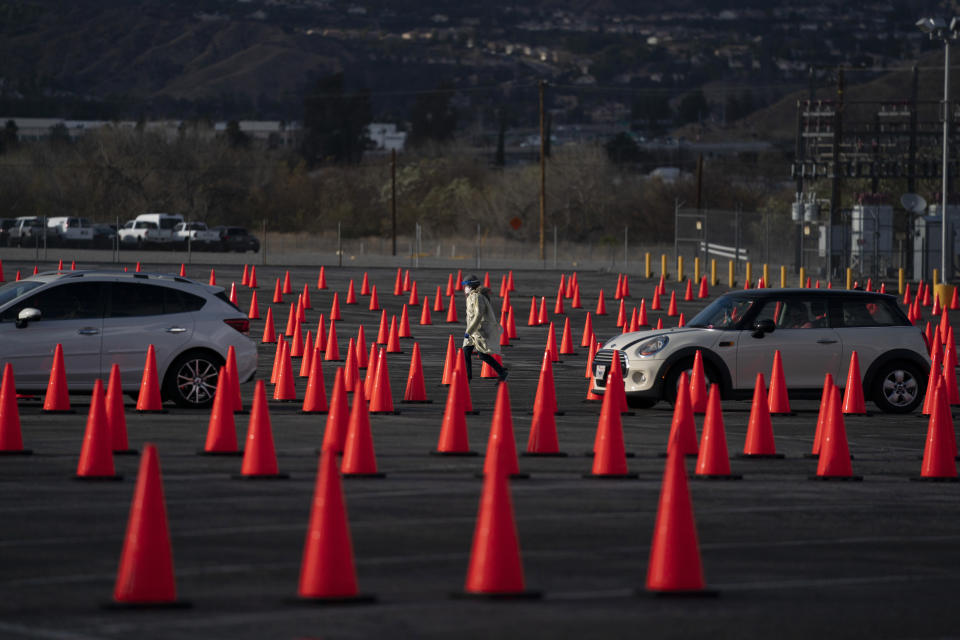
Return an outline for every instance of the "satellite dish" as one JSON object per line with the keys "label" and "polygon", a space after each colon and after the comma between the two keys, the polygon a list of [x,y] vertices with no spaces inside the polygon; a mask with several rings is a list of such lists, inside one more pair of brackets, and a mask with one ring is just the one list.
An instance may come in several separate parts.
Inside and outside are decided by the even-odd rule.
{"label": "satellite dish", "polygon": [[925,199],[918,194],[912,193],[907,193],[902,195],[900,201],[903,207],[908,211],[915,214],[923,214],[927,207],[927,203]]}

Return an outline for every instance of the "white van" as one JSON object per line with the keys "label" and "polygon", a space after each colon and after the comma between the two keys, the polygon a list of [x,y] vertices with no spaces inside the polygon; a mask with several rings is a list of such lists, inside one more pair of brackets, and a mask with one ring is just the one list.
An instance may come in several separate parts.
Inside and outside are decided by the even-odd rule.
{"label": "white van", "polygon": [[91,247],[93,240],[93,227],[86,218],[63,216],[47,218],[48,236],[48,244],[70,247]]}
{"label": "white van", "polygon": [[148,222],[156,224],[156,228],[158,232],[151,240],[161,244],[170,244],[174,242],[174,227],[178,224],[184,221],[183,216],[179,214],[157,213],[146,213],[136,216],[135,221],[140,222]]}

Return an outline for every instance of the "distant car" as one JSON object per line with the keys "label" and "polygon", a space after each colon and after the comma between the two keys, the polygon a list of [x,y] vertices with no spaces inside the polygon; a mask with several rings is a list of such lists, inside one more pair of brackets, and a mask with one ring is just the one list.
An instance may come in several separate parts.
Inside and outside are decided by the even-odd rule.
{"label": "distant car", "polygon": [[222,245],[224,251],[244,252],[249,251],[258,252],[260,248],[260,243],[258,239],[252,235],[244,227],[228,226],[218,226],[213,229],[219,232]]}
{"label": "distant car", "polygon": [[221,240],[219,232],[208,228],[205,222],[180,222],[174,226],[173,230],[174,242],[180,250],[189,247],[194,250],[207,251],[219,250],[221,246]]}
{"label": "distant car", "polygon": [[103,223],[94,223],[92,227],[93,229],[93,247],[99,249],[112,249],[115,245],[117,234],[117,230],[114,225]]}
{"label": "distant car", "polygon": [[48,246],[58,246],[84,248],[92,247],[93,237],[93,229],[91,223],[85,218],[70,216],[56,216],[47,218]]}
{"label": "distant car", "polygon": [[220,368],[225,362],[229,346],[235,348],[240,381],[252,379],[257,367],[256,344],[248,337],[249,319],[227,299],[223,289],[168,275],[98,271],[69,271],[61,273],[48,272],[0,286],[0,365],[12,363],[18,392],[43,392],[47,386],[55,345],[62,344],[67,382],[73,392],[90,391],[96,379],[106,380],[114,363],[119,365],[124,392],[135,394],[140,386],[148,345],[153,344],[162,397],[184,407],[206,407],[212,403]]}
{"label": "distant car", "polygon": [[15,220],[10,218],[0,218],[0,246],[8,246],[9,231],[15,224]]}
{"label": "distant car", "polygon": [[137,220],[132,220],[127,222],[118,230],[118,234],[121,245],[125,247],[148,248],[161,245],[166,246],[170,245],[170,237],[160,230],[156,222]]}
{"label": "distant car", "polygon": [[22,216],[15,219],[13,225],[9,228],[8,233],[7,242],[8,246],[26,247],[43,246],[45,241],[46,229],[42,218],[38,216]]}
{"label": "distant car", "polygon": [[731,292],[719,297],[681,328],[630,332],[608,340],[597,353],[593,363],[593,389],[602,394],[605,388],[614,350],[619,352],[628,404],[637,407],[648,407],[663,399],[673,402],[680,374],[691,369],[697,349],[701,351],[706,378],[720,386],[723,397],[750,397],[758,373],[763,373],[768,382],[775,350],[781,351],[785,380],[791,395],[815,395],[821,391],[826,373],[831,373],[839,387],[845,384],[851,352],[857,351],[865,398],[870,399],[885,413],[909,413],[922,402],[930,365],[927,347],[920,328],[912,325],[890,295],[858,291],[818,289],[761,289]]}

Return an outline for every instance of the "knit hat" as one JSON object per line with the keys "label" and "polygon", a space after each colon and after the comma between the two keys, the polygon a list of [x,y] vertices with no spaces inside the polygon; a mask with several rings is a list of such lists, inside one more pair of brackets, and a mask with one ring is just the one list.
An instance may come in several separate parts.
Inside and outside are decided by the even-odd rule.
{"label": "knit hat", "polygon": [[477,288],[481,285],[481,281],[475,274],[471,274],[464,278],[464,280],[460,283],[464,286],[469,286],[473,288]]}

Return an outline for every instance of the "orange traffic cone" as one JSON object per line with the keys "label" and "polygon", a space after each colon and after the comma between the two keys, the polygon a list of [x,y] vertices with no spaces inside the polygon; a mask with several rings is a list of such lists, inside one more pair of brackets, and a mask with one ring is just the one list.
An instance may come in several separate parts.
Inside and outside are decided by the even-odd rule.
{"label": "orange traffic cone", "polygon": [[446,318],[446,323],[458,323],[458,316],[455,296],[451,294],[449,300]]}
{"label": "orange traffic cone", "polygon": [[370,295],[370,290],[369,277],[367,272],[365,270],[361,283],[361,287],[360,294],[366,296]]}
{"label": "orange traffic cone", "polygon": [[383,478],[385,474],[378,472],[375,455],[367,403],[361,398],[355,397],[352,406],[347,431],[341,468],[341,472],[344,477],[358,477]]}
{"label": "orange traffic cone", "polygon": [[559,362],[558,352],[556,338],[554,323],[551,321],[549,325],[545,350],[549,353],[552,361],[555,362]]}
{"label": "orange traffic cone", "polygon": [[386,352],[382,347],[378,353],[378,359],[374,381],[371,394],[369,398],[369,414],[398,414],[399,412],[394,409],[390,384]]}
{"label": "orange traffic cone", "polygon": [[485,477],[471,550],[464,595],[475,597],[508,598],[532,598],[539,597],[538,593],[526,590],[517,532],[507,476],[502,473],[487,473]]}
{"label": "orange traffic cone", "polygon": [[742,479],[742,475],[731,474],[728,451],[719,393],[719,385],[713,384],[710,390],[706,413],[704,420],[696,468],[696,477],[706,479],[714,479],[735,480]]}
{"label": "orange traffic cone", "polygon": [[316,288],[319,290],[323,290],[328,288],[325,273],[325,268],[322,264],[319,271],[317,284]]}
{"label": "orange traffic cone", "polygon": [[541,297],[540,300],[538,316],[537,320],[540,325],[547,324],[548,320],[548,317],[546,308],[545,297]]}
{"label": "orange traffic cone", "polygon": [[112,607],[189,607],[190,603],[177,599],[172,552],[160,465],[155,445],[146,443],[140,464],[129,516],[114,589]]}
{"label": "orange traffic cone", "polygon": [[768,396],[768,406],[770,414],[779,415],[787,415],[791,414],[791,410],[783,370],[781,354],[779,350],[775,350],[772,367],[770,386]]}
{"label": "orange traffic cone", "polygon": [[212,268],[210,272],[209,280],[208,282],[209,286],[216,286],[216,278],[215,269]]}
{"label": "orange traffic cone", "polygon": [[283,302],[282,292],[282,288],[281,283],[279,277],[275,281],[275,286],[272,301],[272,303],[279,304]]}
{"label": "orange traffic cone", "polygon": [[137,450],[129,448],[127,429],[123,401],[123,394],[119,366],[115,362],[111,368],[105,400],[105,409],[107,422],[111,436],[111,446],[114,454],[129,455],[136,454]]}
{"label": "orange traffic cone", "polygon": [[697,414],[703,414],[706,412],[708,399],[705,374],[703,365],[701,349],[695,352],[694,361],[690,378],[690,401],[693,412]]}
{"label": "orange traffic cone", "polygon": [[413,350],[411,358],[406,387],[402,403],[433,403],[427,398],[423,373],[419,343],[414,342]]}
{"label": "orange traffic cone", "polygon": [[302,357],[304,352],[304,344],[300,322],[295,322],[294,324],[292,336],[290,342],[290,353],[291,357]]}
{"label": "orange traffic cone", "polygon": [[[310,297],[309,288],[308,284],[304,282],[303,291],[301,295],[302,299],[302,311],[308,310],[312,310],[312,305]],[[305,313],[300,316],[300,320],[305,322]]]}
{"label": "orange traffic cone", "polygon": [[433,308],[432,310],[435,312],[441,312],[446,311],[443,302],[443,297],[441,293],[441,288],[438,286],[436,290],[436,294],[434,299]]}
{"label": "orange traffic cone", "polygon": [[571,355],[575,354],[573,347],[571,334],[569,317],[565,318],[565,320],[561,340],[559,352],[560,355]]}
{"label": "orange traffic cone", "polygon": [[0,455],[30,455],[33,451],[23,448],[20,419],[16,396],[16,390],[12,364],[8,361],[4,366],[2,385],[0,389]]}
{"label": "orange traffic cone", "polygon": [[249,278],[247,286],[252,289],[257,289],[258,287],[256,275],[256,265],[251,265]]}
{"label": "orange traffic cone", "polygon": [[806,457],[819,457],[823,434],[830,409],[830,405],[831,395],[835,386],[833,377],[831,373],[826,373],[821,398],[813,444],[811,451]]}
{"label": "orange traffic cone", "polygon": [[460,395],[462,405],[466,414],[477,414],[480,412],[475,410],[472,403],[472,397],[469,386],[469,380],[467,376],[465,364],[466,358],[461,349],[457,349],[455,357],[455,366],[454,371],[460,371],[462,375],[458,379],[454,379],[453,383]]}
{"label": "orange traffic cone", "polygon": [[320,351],[312,347],[313,351],[313,355],[310,366],[309,376],[302,406],[301,413],[310,414],[323,414],[328,412],[328,407],[325,388],[325,384],[322,366],[322,359],[320,356]]}
{"label": "orange traffic cone", "polygon": [[614,350],[607,379],[607,389],[604,395],[612,395],[616,403],[620,408],[621,414],[633,415],[628,406],[626,399],[623,380],[622,367],[619,356],[619,350]]}
{"label": "orange traffic cone", "polygon": [[253,291],[251,298],[248,314],[248,319],[260,319],[260,314],[258,305],[257,292]]}
{"label": "orange traffic cone", "polygon": [[294,304],[290,302],[289,307],[288,318],[284,332],[284,336],[288,338],[292,337],[294,333],[294,329],[295,325],[299,324],[298,319],[298,312]]}
{"label": "orange traffic cone", "polygon": [[231,397],[229,376],[225,367],[221,367],[220,373],[208,425],[207,436],[204,449],[198,453],[202,455],[241,455],[238,446],[234,416],[233,401]]}
{"label": "orange traffic cone", "polygon": [[656,290],[652,298],[652,302],[650,308],[652,310],[661,310],[662,308],[660,297],[661,294]]}
{"label": "orange traffic cone", "polygon": [[533,413],[540,411],[548,412],[554,415],[562,415],[563,412],[558,411],[553,371],[551,359],[548,352],[545,351],[542,359],[542,363],[535,397]]}
{"label": "orange traffic cone", "polygon": [[641,303],[638,312],[637,324],[638,328],[643,327],[649,326],[647,312],[646,308],[645,299],[641,299]]}
{"label": "orange traffic cone", "polygon": [[556,400],[551,361],[545,352],[537,392],[535,398],[533,414],[525,456],[567,456],[559,451],[558,439],[555,419],[556,411]]}
{"label": "orange traffic cone", "polygon": [[421,314],[419,323],[421,326],[432,325],[432,321],[429,302],[429,296],[425,295],[421,307]]}
{"label": "orange traffic cone", "polygon": [[338,292],[334,292],[331,304],[330,317],[329,315],[330,320],[341,320],[342,318],[339,300],[339,296]]}
{"label": "orange traffic cone", "polygon": [[580,291],[579,284],[575,283],[573,294],[571,302],[571,308],[576,309],[582,308],[582,305],[580,295]]}
{"label": "orange traffic cone", "polygon": [[839,390],[835,386],[831,391],[830,406],[822,436],[817,472],[811,479],[826,480],[834,479],[845,480],[862,480],[862,476],[853,476],[851,460],[845,429]]}
{"label": "orange traffic cone", "polygon": [[844,414],[866,414],[866,411],[857,352],[853,351],[851,354],[843,400],[843,405],[842,409]]}
{"label": "orange traffic cone", "polygon": [[956,444],[955,433],[944,387],[941,383],[934,392],[934,406],[929,419],[920,478],[912,478],[912,480],[933,480],[954,482],[958,480],[958,474],[956,464]]}
{"label": "orange traffic cone", "polygon": [[263,380],[257,380],[255,387],[253,401],[248,426],[245,449],[242,462],[241,475],[233,477],[237,479],[287,479],[289,475],[279,473],[265,389]]}
{"label": "orange traffic cone", "polygon": [[264,344],[276,343],[276,337],[275,326],[273,317],[272,308],[268,307],[266,315],[263,333],[261,341]]}
{"label": "orange traffic cone", "polygon": [[538,326],[539,324],[536,301],[536,297],[531,297],[531,303],[530,310],[528,318],[528,326]]}
{"label": "orange traffic cone", "polygon": [[507,319],[507,323],[506,327],[508,334],[509,339],[513,340],[517,339],[516,327],[514,313],[512,305],[508,308]]}
{"label": "orange traffic cone", "polygon": [[560,315],[565,314],[563,299],[563,295],[562,284],[560,288],[562,289],[558,290],[553,313],[556,315]]}
{"label": "orange traffic cone", "polygon": [[282,292],[284,295],[291,294],[293,290],[292,289],[291,280],[289,271],[288,269],[285,273],[282,288]]}
{"label": "orange traffic cone", "polygon": [[593,332],[593,328],[591,312],[588,311],[585,318],[583,331],[580,343],[580,346],[589,348],[592,341]]}
{"label": "orange traffic cone", "polygon": [[958,299],[958,290],[955,286],[954,288],[949,306],[949,310],[956,310],[960,309],[960,299]]}
{"label": "orange traffic cone", "polygon": [[46,413],[73,413],[70,404],[64,364],[63,348],[61,344],[57,343],[54,350],[53,360],[42,410]]}
{"label": "orange traffic cone", "polygon": [[151,343],[148,347],[145,361],[145,365],[142,377],[136,407],[137,413],[164,413],[157,373],[156,359],[154,346]]}
{"label": "orange traffic cone", "polygon": [[368,310],[373,311],[380,310],[381,306],[380,308],[377,292],[377,288],[375,284],[374,284],[371,289],[370,299],[368,307]]}
{"label": "orange traffic cone", "polygon": [[400,319],[398,324],[397,333],[397,338],[412,338],[409,321],[407,304],[403,304]]}
{"label": "orange traffic cone", "polygon": [[646,590],[662,594],[678,594],[705,593],[705,584],[690,493],[682,455],[675,447],[668,455],[664,472],[646,579]]}
{"label": "orange traffic cone", "polygon": [[101,380],[97,379],[94,384],[81,453],[75,478],[79,480],[119,480],[123,477],[115,473],[109,429],[106,418],[105,399],[103,387]]}
{"label": "orange traffic cone", "polygon": [[[619,479],[636,478],[637,474],[628,472],[623,436],[622,422],[617,400],[611,390],[619,384],[622,390],[622,380],[615,380],[611,371],[607,386],[607,391],[604,395],[594,445],[594,458],[591,474],[584,474],[588,478],[610,478]],[[619,357],[616,351],[614,355],[615,360]]]}
{"label": "orange traffic cone", "polygon": [[529,478],[529,474],[519,472],[516,447],[508,385],[500,382],[497,386],[497,396],[489,434],[483,472],[486,475],[501,473],[514,478]]}
{"label": "orange traffic cone", "polygon": [[465,409],[462,403],[462,397],[458,391],[459,381],[463,374],[461,369],[455,369],[452,375],[452,380],[449,388],[436,451],[430,452],[436,455],[457,456],[477,456],[476,451],[470,451],[465,414]]}
{"label": "orange traffic cone", "polygon": [[595,315],[600,316],[607,315],[607,311],[605,302],[603,289],[601,287],[598,297],[597,305],[595,311]]}
{"label": "orange traffic cone", "polygon": [[403,290],[402,283],[402,269],[398,267],[397,271],[394,286],[393,295],[396,296],[402,295]]}
{"label": "orange traffic cone", "polygon": [[400,346],[398,334],[398,325],[396,316],[391,316],[391,320],[390,325],[386,348],[387,353],[402,353]]}
{"label": "orange traffic cone", "polygon": [[693,301],[692,280],[687,279],[685,291],[684,296],[684,301]]}
{"label": "orange traffic cone", "polygon": [[337,340],[335,324],[335,320],[331,318],[327,335],[327,340],[324,352],[324,360],[329,361],[341,361]]}
{"label": "orange traffic cone", "polygon": [[321,451],[329,449],[339,454],[343,452],[349,420],[349,407],[347,401],[347,395],[344,383],[344,367],[338,367],[335,374],[335,378],[325,425],[325,431]]}
{"label": "orange traffic cone", "polygon": [[282,343],[281,352],[277,380],[274,387],[273,399],[280,401],[296,401],[296,392],[289,347],[286,343]]}
{"label": "orange traffic cone", "polygon": [[181,263],[178,275],[180,276],[178,277],[186,277],[186,273],[185,264]]}
{"label": "orange traffic cone", "polygon": [[302,558],[298,588],[298,598],[311,602],[334,603],[374,602],[374,597],[359,594],[349,526],[340,475],[336,467],[336,454],[331,451],[324,451],[320,459],[308,528]]}
{"label": "orange traffic cone", "polygon": [[416,281],[413,281],[408,299],[407,305],[412,307],[420,304],[419,295],[417,290],[417,286]]}
{"label": "orange traffic cone", "polygon": [[315,350],[314,343],[314,339],[311,330],[308,330],[304,340],[304,346],[302,352],[301,365],[298,373],[298,377],[309,378],[313,355]]}
{"label": "orange traffic cone", "polygon": [[668,306],[667,317],[674,317],[678,315],[677,305],[676,300],[676,292],[671,290],[670,301]]}
{"label": "orange traffic cone", "polygon": [[707,278],[704,274],[701,279],[698,294],[698,298],[701,299],[709,297],[709,292]]}
{"label": "orange traffic cone", "polygon": [[451,384],[454,369],[456,368],[456,360],[455,362],[456,350],[453,335],[449,335],[447,345],[441,382],[441,386],[446,386]]}
{"label": "orange traffic cone", "polygon": [[358,303],[353,278],[349,281],[347,293],[343,304],[354,305]]}
{"label": "orange traffic cone", "polygon": [[667,448],[677,447],[679,452],[684,455],[696,455],[698,451],[697,436],[694,421],[694,416],[690,400],[690,385],[687,373],[683,371],[680,376],[669,438]]}
{"label": "orange traffic cone", "polygon": [[768,401],[763,374],[757,374],[751,410],[743,453],[742,457],[769,458],[782,458],[783,455],[776,452]]}

